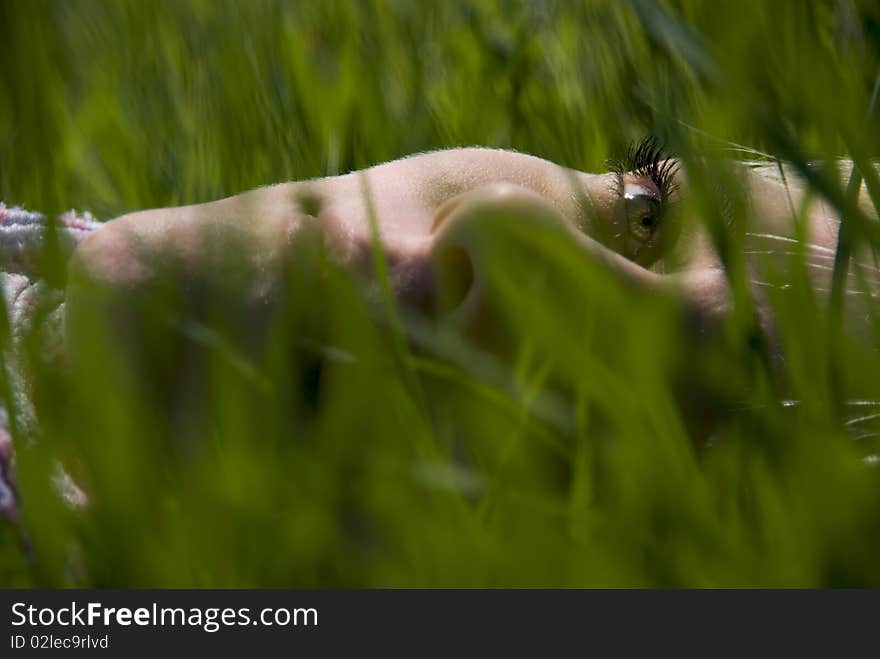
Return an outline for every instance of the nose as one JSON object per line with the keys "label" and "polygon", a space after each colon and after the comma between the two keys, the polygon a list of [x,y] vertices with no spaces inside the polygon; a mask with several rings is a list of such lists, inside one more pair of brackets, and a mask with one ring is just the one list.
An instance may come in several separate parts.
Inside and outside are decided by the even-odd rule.
{"label": "nose", "polygon": [[[534,229],[547,228],[571,231],[567,223],[548,201],[532,190],[511,183],[494,183],[462,193],[444,203],[436,212],[433,223],[434,241],[430,256],[434,279],[434,312],[438,318],[481,343],[488,343],[496,349],[505,342],[504,318],[497,304],[499,297],[492,292],[505,284],[504,269],[510,267],[509,259],[521,250],[512,249],[511,240],[519,242]],[[529,263],[517,263],[516,267],[529,268]]]}

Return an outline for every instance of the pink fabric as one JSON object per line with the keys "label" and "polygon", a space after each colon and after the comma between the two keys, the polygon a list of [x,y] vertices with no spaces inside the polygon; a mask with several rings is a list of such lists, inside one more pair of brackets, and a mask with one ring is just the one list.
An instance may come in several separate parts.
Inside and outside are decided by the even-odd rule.
{"label": "pink fabric", "polygon": [[0,426],[0,517],[15,522],[18,516],[18,497],[15,485],[13,456],[11,435],[5,426]]}
{"label": "pink fabric", "polygon": [[[39,257],[46,244],[47,231],[54,229],[56,244],[63,257],[69,256],[79,241],[100,225],[90,213],[67,212],[51,223],[43,215],[16,207],[8,207],[0,201],[0,303],[5,304],[9,326],[10,345],[4,347],[3,363],[6,369],[5,376],[10,385],[11,401],[0,400],[0,518],[16,523],[19,518],[21,503],[16,484],[14,465],[14,442],[24,441],[35,431],[37,423],[28,395],[27,378],[17,354],[20,341],[28,334],[37,311],[51,309],[40,328],[46,354],[50,355],[62,349],[63,291],[51,288],[40,276]],[[85,505],[85,496],[59,466],[52,485],[63,500],[73,507]],[[13,426],[17,436],[13,437]]]}

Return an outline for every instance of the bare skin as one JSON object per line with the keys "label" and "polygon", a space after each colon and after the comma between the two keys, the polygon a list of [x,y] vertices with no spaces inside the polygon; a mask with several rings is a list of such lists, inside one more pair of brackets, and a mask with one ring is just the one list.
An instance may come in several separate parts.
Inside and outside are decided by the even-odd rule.
{"label": "bare skin", "polygon": [[[118,218],[90,236],[76,250],[72,271],[115,285],[147,278],[151,260],[179,259],[193,273],[223,265],[211,262],[214,253],[203,244],[211,239],[244,240],[250,247],[255,266],[266,267],[284,257],[284,249],[297,241],[298,237],[316,224],[342,263],[357,267],[370,259],[370,214],[364,192],[369,193],[382,242],[392,270],[397,292],[405,296],[419,293],[410,289],[423,282],[421,270],[427,265],[430,254],[456,219],[473,205],[516,205],[540,207],[541,212],[575,229],[583,225],[589,203],[605,218],[613,213],[613,175],[596,176],[568,170],[547,161],[519,153],[481,149],[457,149],[414,156],[343,176],[271,186],[207,204],[137,212]],[[630,267],[621,261],[621,269]]]}
{"label": "bare skin", "polygon": [[[196,284],[208,288],[223,278],[223,293],[237,296],[233,303],[249,310],[267,302],[295,247],[318,237],[335,259],[346,267],[367,272],[371,269],[371,218],[375,223],[389,265],[392,288],[401,302],[428,310],[436,306],[438,264],[467,269],[465,285],[454,305],[457,313],[480,319],[479,262],[469,243],[472,231],[488,214],[504,213],[513,220],[536,222],[565,231],[588,258],[603,263],[624,280],[646,290],[674,291],[707,316],[723,316],[731,300],[718,256],[703,232],[692,228],[670,248],[665,224],[638,225],[641,207],[661,197],[657,184],[649,177],[634,173],[593,175],[571,170],[532,156],[514,152],[467,147],[417,155],[342,176],[271,186],[207,204],[135,212],[112,221],[82,240],[72,258],[68,291],[68,329],[74,360],[78,349],[78,318],[101,307],[112,315],[124,315],[131,297],[149,290],[161,275],[183,290]],[[745,171],[743,177],[758,226],[747,227],[746,258],[758,299],[765,284],[759,263],[789,254],[800,238],[792,210],[805,209],[807,258],[816,291],[828,291],[839,221],[824,203],[805,201],[803,189]],[[230,252],[217,246],[232,247],[240,262],[230,274],[226,261]],[[686,196],[687,184],[680,173],[676,181],[679,195]],[[859,203],[870,214],[868,198],[863,190]],[[664,260],[668,251],[676,251],[675,259]],[[97,289],[109,294],[95,297]]]}

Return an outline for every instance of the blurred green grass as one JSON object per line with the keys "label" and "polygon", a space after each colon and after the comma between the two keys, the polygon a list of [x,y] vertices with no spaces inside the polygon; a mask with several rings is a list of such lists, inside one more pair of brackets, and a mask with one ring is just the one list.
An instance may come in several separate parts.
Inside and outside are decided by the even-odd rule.
{"label": "blurred green grass", "polygon": [[[185,442],[158,419],[133,382],[118,390],[95,378],[78,381],[71,396],[50,385],[38,396],[44,435],[32,446],[18,446],[18,465],[34,559],[26,561],[12,528],[0,528],[0,584],[15,586],[177,587],[516,586],[880,586],[880,471],[866,463],[872,439],[855,440],[840,417],[841,400],[880,401],[880,361],[874,343],[835,333],[833,320],[802,283],[775,303],[787,362],[782,382],[775,378],[750,333],[747,303],[712,345],[695,346],[680,334],[664,301],[630,298],[551,236],[536,242],[513,236],[497,250],[497,300],[514,329],[511,359],[498,361],[456,339],[403,318],[403,329],[326,262],[305,263],[291,282],[290,301],[266,362],[242,369],[222,350],[209,351],[212,378],[196,440]],[[268,183],[341,173],[423,150],[474,144],[517,149],[586,171],[600,171],[635,138],[657,134],[699,172],[698,156],[740,144],[789,160],[879,155],[880,121],[865,119],[880,64],[880,10],[874,2],[424,2],[2,1],[0,9],[5,38],[0,64],[0,199],[50,213],[79,207],[106,219],[134,209],[206,201]],[[695,448],[676,398],[677,381],[697,381],[701,398],[723,407],[710,448]],[[59,456],[90,489],[96,502],[89,512],[71,513],[50,495],[46,483]],[[96,340],[96,359],[113,360],[112,343]]]}

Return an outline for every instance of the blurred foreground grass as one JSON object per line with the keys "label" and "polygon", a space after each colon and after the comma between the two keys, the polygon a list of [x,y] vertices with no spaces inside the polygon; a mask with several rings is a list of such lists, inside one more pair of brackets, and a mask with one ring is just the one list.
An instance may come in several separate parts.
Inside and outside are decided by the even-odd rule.
{"label": "blurred foreground grass", "polygon": [[[868,417],[880,407],[880,359],[873,341],[842,334],[802,280],[776,302],[786,359],[784,375],[775,377],[751,336],[746,304],[711,345],[696,345],[681,334],[662,300],[634,299],[579,261],[565,242],[512,236],[498,248],[496,294],[511,327],[512,359],[497,361],[455,338],[373,306],[351,279],[322,262],[303,262],[265,364],[240,364],[224,346],[208,351],[212,385],[200,404],[206,421],[184,439],[157,419],[133,382],[120,389],[90,378],[38,392],[44,437],[16,449],[33,560],[26,560],[13,529],[0,527],[0,584],[19,586],[711,586],[879,586],[880,479],[871,427],[840,411]],[[268,183],[340,173],[423,150],[472,144],[519,149],[583,171],[598,171],[629,142],[651,132],[661,137],[699,173],[701,154],[755,157],[730,148],[738,143],[787,160],[876,157],[880,152],[880,119],[865,120],[880,65],[880,8],[873,2],[371,2],[33,2],[2,0],[0,18],[6,40],[0,56],[0,199],[53,214],[75,206],[107,219],[133,209],[206,201]],[[684,397],[722,409],[709,447],[695,447],[676,400],[680,381],[698,383]],[[52,463],[61,457],[95,498],[88,512],[70,512],[48,492]],[[95,358],[113,360],[112,342],[96,341]]]}

